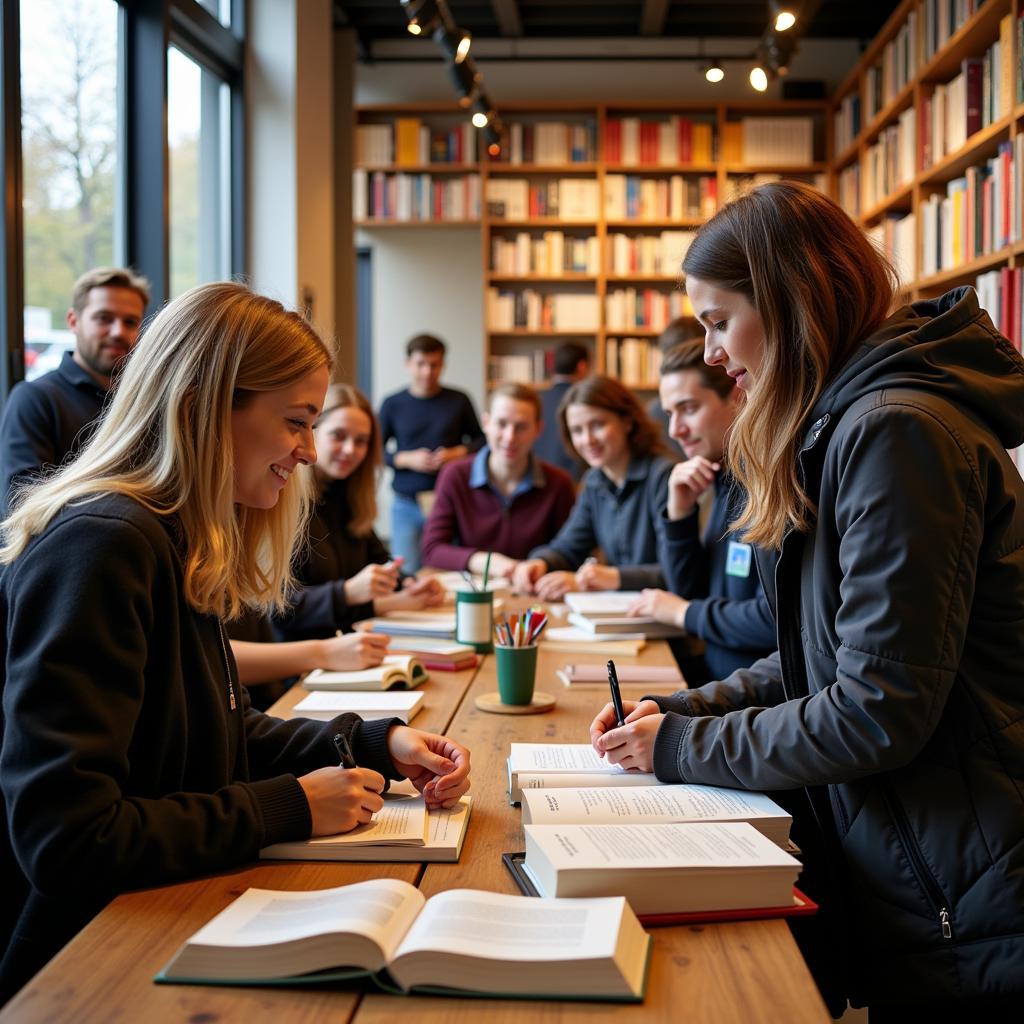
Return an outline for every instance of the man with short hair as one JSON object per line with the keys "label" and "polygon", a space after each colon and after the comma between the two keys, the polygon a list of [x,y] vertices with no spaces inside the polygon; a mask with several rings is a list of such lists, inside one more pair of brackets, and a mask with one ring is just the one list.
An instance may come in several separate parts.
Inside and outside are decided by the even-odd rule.
{"label": "man with short hair", "polygon": [[421,333],[407,343],[406,367],[411,379],[410,387],[385,398],[380,411],[381,436],[386,463],[394,469],[393,489],[391,553],[404,559],[403,570],[414,574],[421,566],[420,543],[426,513],[432,500],[438,472],[448,463],[479,447],[484,439],[471,400],[463,391],[441,385],[446,349],[441,339]]}
{"label": "man with short hair", "polygon": [[534,446],[535,454],[541,459],[565,471],[578,483],[586,467],[576,453],[566,448],[560,429],[558,411],[562,398],[571,385],[587,376],[590,368],[590,356],[587,348],[575,342],[563,342],[554,349],[554,371],[550,387],[540,393],[543,425],[540,436]]}
{"label": "man with short hair", "polygon": [[490,570],[491,576],[510,576],[518,560],[524,559],[532,548],[549,541],[565,522],[575,501],[574,481],[563,471],[538,459],[532,451],[541,428],[541,404],[536,391],[522,384],[504,384],[492,391],[482,420],[487,444],[475,455],[452,462],[439,474],[435,502],[423,534],[423,562],[438,568],[482,572],[491,552]]}
{"label": "man with short hair", "polygon": [[91,433],[91,429],[102,412],[114,372],[135,345],[150,296],[149,282],[129,269],[104,267],[88,271],[75,282],[66,321],[75,338],[75,351],[65,354],[59,367],[33,381],[20,382],[9,394],[0,423],[0,501],[5,515],[14,489],[76,455]]}
{"label": "man with short hair", "polygon": [[724,677],[777,649],[775,623],[758,579],[751,546],[731,531],[744,506],[745,496],[725,466],[726,438],[740,408],[742,393],[722,367],[705,364],[703,340],[694,338],[667,351],[662,362],[659,392],[662,405],[669,415],[671,436],[679,443],[686,458],[674,467],[669,482],[664,545],[659,557],[670,591],[645,589],[630,610],[633,614],[652,616],[662,622],[675,625],[705,642],[703,659],[688,660],[683,669],[690,685]]}

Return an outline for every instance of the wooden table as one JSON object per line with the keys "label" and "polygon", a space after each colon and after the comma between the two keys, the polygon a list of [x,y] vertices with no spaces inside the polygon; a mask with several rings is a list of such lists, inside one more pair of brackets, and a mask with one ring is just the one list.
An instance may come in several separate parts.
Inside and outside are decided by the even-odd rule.
{"label": "wooden table", "polygon": [[[607,700],[603,690],[567,691],[553,674],[568,656],[542,649],[538,661],[538,687],[557,696],[558,706],[550,713],[528,716],[491,715],[475,709],[473,697],[495,689],[494,658],[487,657],[476,672],[435,673],[425,686],[426,704],[414,725],[449,733],[472,749],[474,810],[460,863],[452,865],[385,864],[261,863],[185,883],[129,893],[114,900],[2,1010],[0,1022],[181,1022],[273,1021],[278,1024],[332,1020],[336,1024],[515,1022],[623,1021],[828,1022],[830,1018],[785,924],[781,920],[656,929],[648,993],[643,1005],[467,1000],[427,997],[397,998],[350,988],[315,989],[153,985],[152,978],[189,936],[248,887],[313,890],[384,876],[418,883],[428,896],[451,887],[477,887],[503,892],[516,891],[499,858],[503,851],[524,848],[519,811],[507,805],[505,761],[511,742],[583,742],[595,710]],[[669,664],[671,657],[664,643],[651,644],[629,664]],[[302,694],[293,690],[272,708],[285,716]]]}

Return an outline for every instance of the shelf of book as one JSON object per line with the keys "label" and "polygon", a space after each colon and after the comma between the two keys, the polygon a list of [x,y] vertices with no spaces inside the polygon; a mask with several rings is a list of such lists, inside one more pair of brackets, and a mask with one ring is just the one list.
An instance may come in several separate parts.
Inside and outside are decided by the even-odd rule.
{"label": "shelf of book", "polygon": [[489,271],[486,275],[487,280],[493,282],[551,283],[557,284],[562,283],[595,283],[598,279],[597,275],[567,272],[562,274],[520,274]]}
{"label": "shelf of book", "polygon": [[1004,264],[1008,264],[1012,257],[1020,254],[1020,243],[1016,245],[1004,247],[995,252],[983,255],[969,261],[928,276],[919,278],[912,282],[913,289],[920,293],[944,290],[962,283],[973,283],[972,279],[981,273]]}
{"label": "shelf of book", "polygon": [[486,161],[484,165],[488,174],[495,175],[540,175],[563,174],[595,174],[598,168],[597,164],[590,162],[569,163],[563,164],[539,164],[535,163],[527,164],[499,163],[492,161]]}
{"label": "shelf of book", "polygon": [[859,220],[860,225],[869,225],[883,216],[894,211],[907,211],[911,209],[914,192],[914,184],[904,186],[861,214]]}
{"label": "shelf of book", "polygon": [[481,221],[477,219],[469,220],[414,220],[402,221],[391,219],[363,219],[354,221],[354,226],[360,230],[403,229],[479,229]]}
{"label": "shelf of book", "polygon": [[965,21],[934,56],[920,68],[917,77],[920,82],[943,82],[955,75],[965,57],[974,56],[998,37],[1000,22],[1004,16],[1014,11],[1015,3],[1011,0],[984,0],[973,15]]}
{"label": "shelf of book", "polygon": [[961,175],[967,168],[994,155],[1000,143],[1008,139],[1013,116],[1008,115],[988,125],[970,136],[964,146],[919,173],[917,177],[917,184],[923,186],[942,184]]}

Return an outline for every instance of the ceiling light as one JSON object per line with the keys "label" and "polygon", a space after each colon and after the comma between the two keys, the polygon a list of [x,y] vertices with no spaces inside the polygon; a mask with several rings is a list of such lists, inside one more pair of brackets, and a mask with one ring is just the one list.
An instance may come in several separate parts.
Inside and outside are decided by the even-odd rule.
{"label": "ceiling light", "polygon": [[475,100],[473,104],[473,109],[472,122],[475,127],[480,128],[485,128],[491,123],[495,116],[495,112],[488,97],[484,93],[480,93]]}
{"label": "ceiling light", "polygon": [[484,128],[488,126],[492,115],[490,111],[485,111],[479,110],[473,113],[472,118],[473,125],[478,128]]}
{"label": "ceiling light", "polygon": [[411,34],[419,36],[431,32],[440,21],[437,0],[401,0],[408,22],[407,29]]}
{"label": "ceiling light", "polygon": [[725,71],[717,61],[712,61],[704,68],[704,74],[707,81],[711,83],[719,83],[725,78]]}
{"label": "ceiling light", "polygon": [[764,69],[760,66],[754,66],[749,73],[749,81],[751,86],[756,90],[760,92],[766,91],[768,84],[768,77]]}
{"label": "ceiling light", "polygon": [[769,4],[772,17],[772,22],[776,31],[781,32],[786,31],[794,26],[797,20],[796,15],[791,6],[783,3],[778,0],[770,0]]}
{"label": "ceiling light", "polygon": [[450,29],[441,23],[434,33],[434,39],[450,60],[457,64],[463,63],[467,57],[471,48],[472,38],[471,34],[466,30],[459,28]]}
{"label": "ceiling light", "polygon": [[467,57],[463,62],[449,64],[449,70],[458,98],[459,105],[465,108],[471,105],[480,87],[481,76],[472,58]]}

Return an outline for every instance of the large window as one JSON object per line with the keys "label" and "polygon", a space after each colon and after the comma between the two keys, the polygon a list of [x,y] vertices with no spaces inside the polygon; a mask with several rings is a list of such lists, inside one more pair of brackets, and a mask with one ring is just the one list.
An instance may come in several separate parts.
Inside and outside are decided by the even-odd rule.
{"label": "large window", "polygon": [[230,243],[231,178],[230,169],[230,127],[231,97],[229,87],[215,75],[174,46],[168,52],[168,141],[170,164],[170,296],[175,296],[197,284],[229,277],[231,272]]}
{"label": "large window", "polygon": [[28,379],[54,368],[74,340],[64,323],[74,280],[87,269],[116,262],[122,257],[115,227],[118,172],[118,6],[115,0],[21,0],[21,59],[24,264],[24,371]]}

